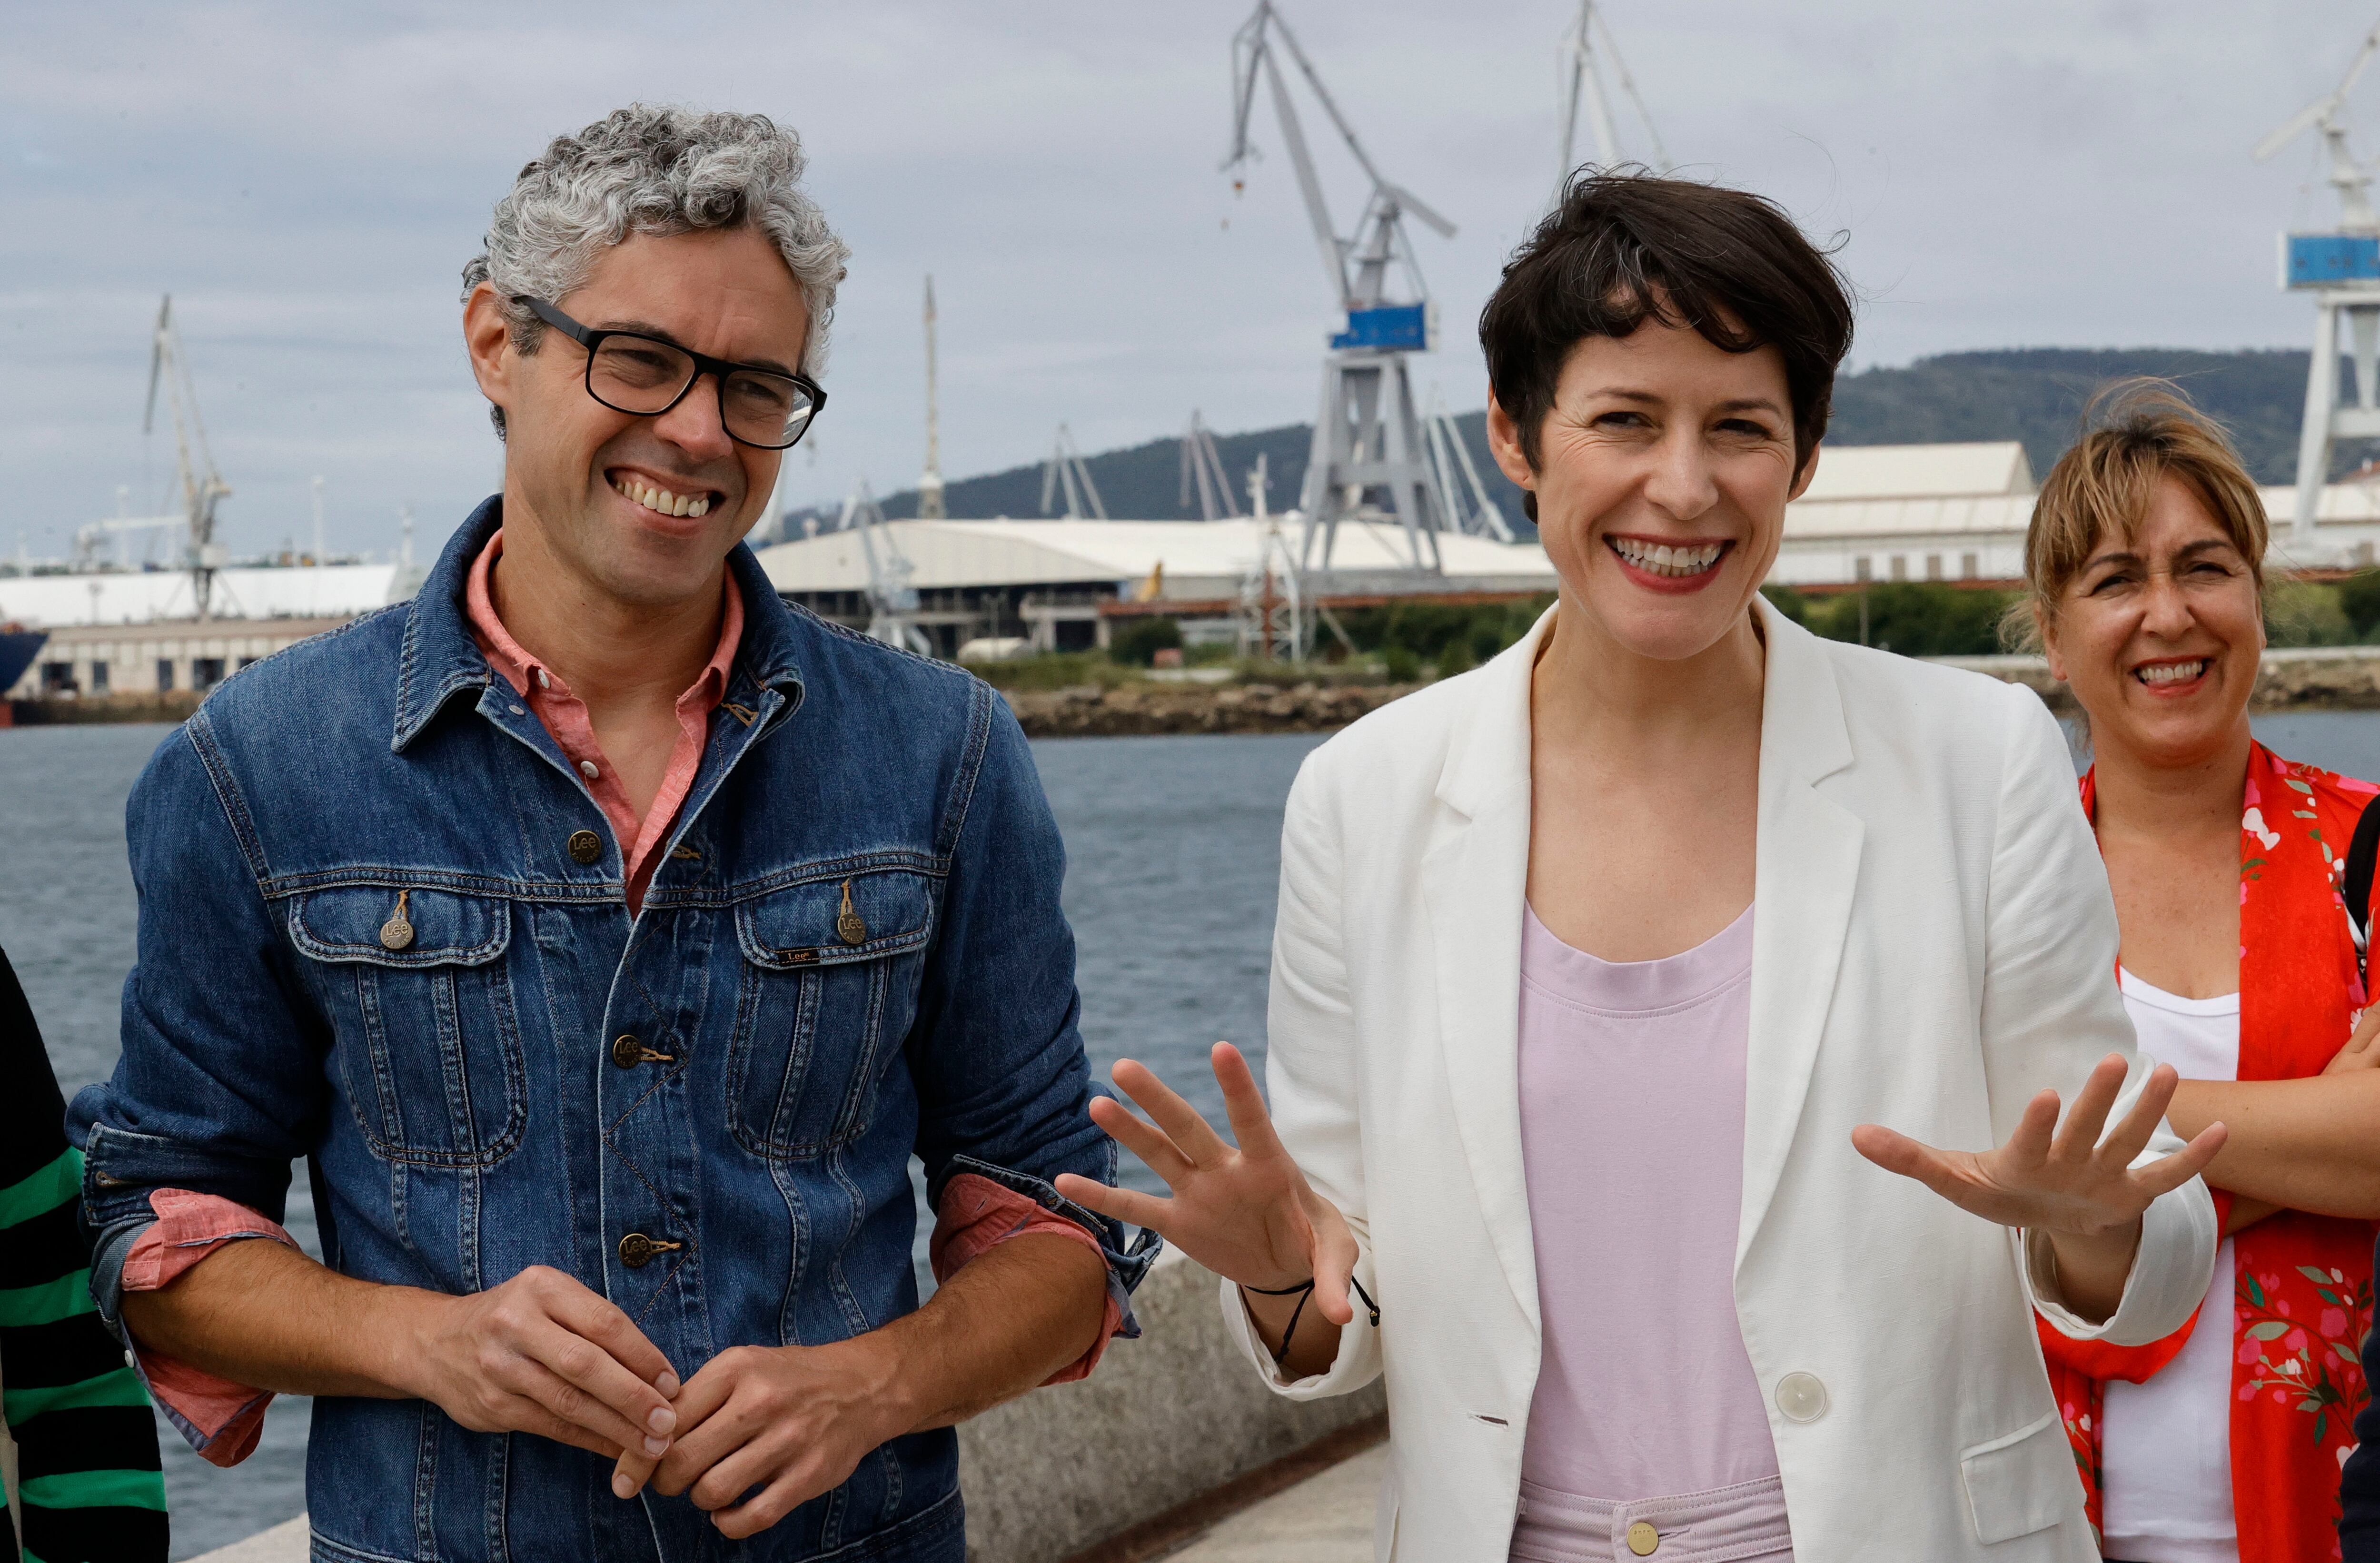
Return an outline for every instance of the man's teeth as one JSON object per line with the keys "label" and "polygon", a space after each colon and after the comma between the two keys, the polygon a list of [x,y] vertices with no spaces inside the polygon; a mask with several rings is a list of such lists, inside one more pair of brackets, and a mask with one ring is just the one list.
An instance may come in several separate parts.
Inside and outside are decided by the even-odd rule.
{"label": "man's teeth", "polygon": [[1657,575],[1678,577],[1698,575],[1712,567],[1725,550],[1722,543],[1675,546],[1650,544],[1634,539],[1615,538],[1608,540],[1625,561],[1638,568]]}
{"label": "man's teeth", "polygon": [[612,482],[617,491],[637,503],[665,515],[700,517],[707,514],[710,502],[709,494],[692,497],[675,494],[666,490],[644,484],[635,479],[614,478]]}
{"label": "man's teeth", "polygon": [[2138,669],[2135,676],[2147,685],[2165,685],[2192,680],[2201,675],[2208,666],[2207,660],[2202,659],[2186,662],[2152,665]]}

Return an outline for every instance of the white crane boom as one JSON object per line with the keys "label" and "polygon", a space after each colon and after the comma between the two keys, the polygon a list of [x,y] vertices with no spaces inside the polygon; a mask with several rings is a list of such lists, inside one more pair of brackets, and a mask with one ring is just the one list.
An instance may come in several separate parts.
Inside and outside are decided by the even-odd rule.
{"label": "white crane boom", "polygon": [[1066,519],[1093,518],[1103,521],[1109,519],[1094,482],[1066,424],[1059,424],[1052,454],[1045,463],[1041,506],[1043,515],[1050,515],[1053,499],[1062,496]]}
{"label": "white crane boom", "polygon": [[1575,142],[1580,106],[1585,105],[1594,128],[1599,160],[1606,167],[1622,162],[1625,155],[1597,61],[1597,38],[1598,31],[1622,92],[1632,103],[1652,151],[1652,166],[1665,171],[1670,164],[1651,115],[1621,56],[1607,18],[1592,0],[1581,0],[1578,17],[1558,48],[1558,60],[1563,72],[1560,178],[1565,183],[1577,165]]}
{"label": "white crane boom", "polygon": [[[1234,109],[1232,143],[1222,168],[1238,172],[1257,153],[1249,135],[1258,73],[1263,72],[1330,283],[1343,309],[1356,309],[1379,302],[1374,265],[1366,265],[1351,277],[1348,261],[1394,254],[1413,268],[1409,248],[1377,230],[1394,227],[1401,213],[1409,212],[1442,236],[1453,237],[1457,226],[1407,189],[1382,176],[1271,0],[1260,0],[1255,11],[1233,37]],[[1369,244],[1338,236],[1297,112],[1274,55],[1271,39],[1276,35],[1372,187],[1364,221],[1377,229]]]}
{"label": "white crane boom", "polygon": [[187,552],[196,614],[202,621],[211,615],[216,572],[227,561],[225,550],[214,540],[217,503],[233,492],[216,468],[206,436],[178,333],[172,319],[170,293],[164,297],[152,335],[152,355],[143,428],[144,435],[152,430],[159,387],[164,387],[176,441],[176,473],[186,527]]}
{"label": "white crane boom", "polygon": [[1232,489],[1222,465],[1211,431],[1205,426],[1200,413],[1195,408],[1181,444],[1181,505],[1186,510],[1196,485],[1203,520],[1213,521],[1220,515],[1237,519],[1239,513]]}

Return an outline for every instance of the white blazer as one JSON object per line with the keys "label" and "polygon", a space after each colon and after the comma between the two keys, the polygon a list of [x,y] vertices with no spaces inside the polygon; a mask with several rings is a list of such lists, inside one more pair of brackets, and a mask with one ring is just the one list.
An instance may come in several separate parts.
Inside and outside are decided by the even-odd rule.
{"label": "white blazer", "polygon": [[[1742,1336],[1767,1407],[1797,1557],[1824,1563],[2096,1562],[2080,1486],[2035,1341],[2024,1244],[1853,1151],[1852,1127],[1876,1121],[1944,1147],[1983,1150],[2006,1140],[2034,1092],[2053,1085],[2070,1101],[2101,1056],[2135,1048],[2115,979],[2117,918],[2059,730],[2034,694],[1985,677],[1816,638],[1761,603],[1767,645],[1760,762],[1747,1103],[1733,1290]],[[1382,1311],[1375,1330],[1360,1308],[1327,1373],[1282,1384],[1226,1282],[1224,1316],[1259,1374],[1291,1399],[1346,1393],[1385,1375],[1393,1438],[1375,1538],[1382,1563],[1504,1563],[1542,1341],[1517,1095],[1519,970],[1530,823],[1530,671],[1553,613],[1490,664],[1382,708],[1313,752],[1287,803],[1269,1021],[1268,1092],[1281,1135],[1316,1187],[1345,1213],[1362,1251],[1356,1272]],[[2098,1327],[2046,1308],[2069,1336],[2144,1344],[2182,1325],[2209,1286],[2217,1229],[2206,1188],[2196,1180],[2154,1204],[2119,1312]],[[1635,1306],[1624,1255],[1615,1255],[1609,1296],[1617,1328]],[[2180,1148],[2162,1130],[2147,1157]],[[2145,1080],[2136,1058],[2126,1103]]]}

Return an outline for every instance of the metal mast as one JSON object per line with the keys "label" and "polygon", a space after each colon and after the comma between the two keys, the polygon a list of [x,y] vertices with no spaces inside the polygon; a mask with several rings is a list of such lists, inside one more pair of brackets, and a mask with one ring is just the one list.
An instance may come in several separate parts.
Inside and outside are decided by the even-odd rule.
{"label": "metal mast", "polygon": [[152,431],[160,385],[165,389],[176,442],[176,473],[185,527],[186,553],[197,618],[210,618],[216,574],[227,562],[227,551],[214,541],[218,501],[233,492],[214,466],[176,329],[171,316],[170,294],[164,296],[152,337],[152,356],[143,426],[144,435]]}
{"label": "metal mast", "polygon": [[944,487],[939,467],[939,436],[936,347],[936,309],[931,277],[929,273],[925,279],[924,304],[926,414],[926,461],[919,483],[917,513],[918,519],[940,519],[945,517]]}
{"label": "metal mast", "polygon": [[1558,189],[1566,184],[1578,164],[1574,145],[1582,102],[1592,118],[1599,162],[1608,167],[1622,161],[1624,154],[1597,58],[1596,39],[1598,32],[1622,91],[1633,104],[1652,150],[1654,167],[1665,171],[1670,164],[1649,114],[1595,0],[1581,0],[1578,17],[1557,48],[1558,67],[1561,75],[1561,136]]}
{"label": "metal mast", "polygon": [[1220,515],[1234,519],[1240,516],[1231,485],[1225,473],[1210,430],[1204,426],[1200,413],[1195,408],[1181,443],[1181,504],[1186,511],[1195,484],[1203,519],[1211,522]]}
{"label": "metal mast", "polygon": [[[2326,234],[2287,234],[2283,243],[2282,286],[2315,293],[2316,328],[2302,422],[2290,542],[2300,563],[2311,563],[2316,520],[2334,444],[2338,438],[2380,438],[2380,398],[2375,398],[2375,370],[2380,368],[2380,221],[2369,196],[2371,175],[2351,156],[2344,114],[2346,97],[2380,49],[2380,26],[2367,34],[2337,89],[2310,104],[2258,144],[2252,156],[2265,162],[2310,127],[2321,132],[2341,212],[2339,227]],[[2338,406],[2338,330],[2342,317],[2350,327],[2356,374],[2357,406]]]}
{"label": "metal mast", "polygon": [[[1300,567],[1329,569],[1340,522],[1350,517],[1391,519],[1402,528],[1406,568],[1435,573],[1441,568],[1437,538],[1447,522],[1430,479],[1407,368],[1408,355],[1432,347],[1433,310],[1402,224],[1408,213],[1446,237],[1456,228],[1412,193],[1381,176],[1271,1],[1261,0],[1233,39],[1234,92],[1233,138],[1224,169],[1241,172],[1256,151],[1248,137],[1260,76],[1265,80],[1309,216],[1334,299],[1345,315],[1345,329],[1331,336],[1301,506],[1305,515]],[[1372,186],[1354,237],[1340,237],[1326,201],[1278,56],[1286,53]],[[1388,275],[1391,264],[1402,271],[1413,293],[1409,300],[1390,297]]]}
{"label": "metal mast", "polygon": [[1095,518],[1103,522],[1109,518],[1092,479],[1066,424],[1059,424],[1052,454],[1045,463],[1041,502],[1041,515],[1050,515],[1053,500],[1063,497],[1065,519]]}
{"label": "metal mast", "polygon": [[1254,517],[1258,527],[1258,553],[1252,569],[1243,576],[1239,588],[1237,620],[1242,655],[1253,659],[1298,662],[1305,660],[1310,626],[1304,603],[1300,567],[1282,534],[1279,516],[1269,512],[1266,496],[1269,481],[1267,458],[1261,452],[1248,474],[1248,490]]}

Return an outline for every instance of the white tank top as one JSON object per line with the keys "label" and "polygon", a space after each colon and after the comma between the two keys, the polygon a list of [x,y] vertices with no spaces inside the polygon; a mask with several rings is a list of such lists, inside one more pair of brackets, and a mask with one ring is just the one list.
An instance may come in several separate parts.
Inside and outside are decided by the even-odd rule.
{"label": "white tank top", "polygon": [[[2233,1377],[2234,1246],[2228,1238],[2220,1245],[2202,1317],[2180,1354],[2143,1385],[2110,1380],[2105,1387],[2102,1430],[2104,1555],[2129,1563],[2239,1563],[2228,1436]],[[2240,995],[2193,1000],[2167,993],[2127,972],[2120,973],[2121,992],[2143,1053],[2190,1079],[2231,1081],[2238,1077]]]}

